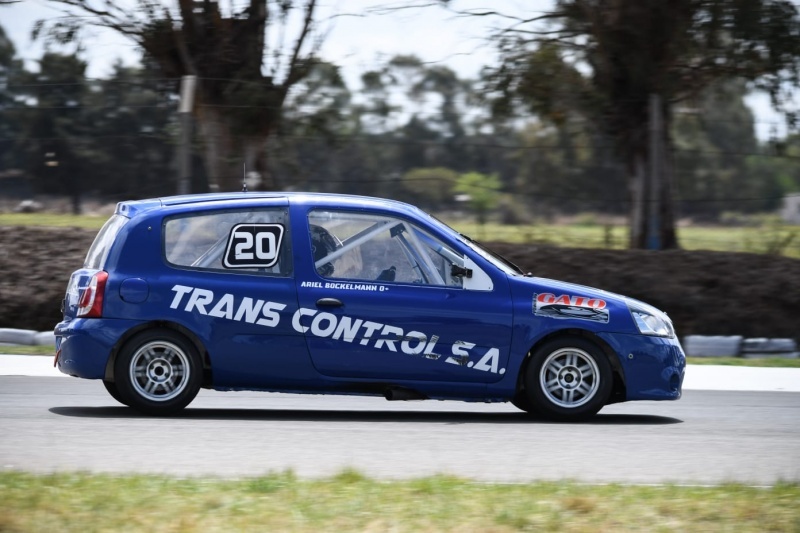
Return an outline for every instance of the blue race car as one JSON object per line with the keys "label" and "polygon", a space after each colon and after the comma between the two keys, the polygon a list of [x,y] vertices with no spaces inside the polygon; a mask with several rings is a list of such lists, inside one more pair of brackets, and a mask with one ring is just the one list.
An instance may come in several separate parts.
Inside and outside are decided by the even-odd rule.
{"label": "blue race car", "polygon": [[533,277],[415,207],[391,200],[343,195],[253,192],[182,196],[120,203],[94,240],[82,268],[72,274],[63,304],[64,320],[56,326],[56,363],[61,372],[77,377],[102,380],[109,393],[120,402],[146,414],[170,415],[189,405],[201,387],[223,390],[259,390],[301,393],[383,395],[389,400],[434,399],[511,403],[528,412],[556,420],[580,420],[595,415],[605,404],[633,400],[679,400],[685,367],[685,356],[667,314],[639,301],[588,287]]}

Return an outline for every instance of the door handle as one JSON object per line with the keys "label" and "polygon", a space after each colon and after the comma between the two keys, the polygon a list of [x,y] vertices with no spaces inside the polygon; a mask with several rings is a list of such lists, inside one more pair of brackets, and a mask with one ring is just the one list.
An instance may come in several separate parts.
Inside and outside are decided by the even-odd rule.
{"label": "door handle", "polygon": [[319,307],[340,307],[344,304],[339,300],[335,298],[322,298],[316,301],[316,305]]}

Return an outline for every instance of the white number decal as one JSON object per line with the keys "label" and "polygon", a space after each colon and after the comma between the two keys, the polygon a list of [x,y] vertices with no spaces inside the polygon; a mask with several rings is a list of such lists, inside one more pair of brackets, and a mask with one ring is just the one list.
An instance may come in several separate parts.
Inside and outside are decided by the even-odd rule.
{"label": "white number decal", "polygon": [[238,240],[235,245],[235,257],[237,261],[249,260],[253,259],[253,253],[244,251],[252,248],[253,242],[253,236],[249,232],[238,231],[233,234],[233,239]]}
{"label": "white number decal", "polygon": [[232,228],[223,260],[223,265],[227,268],[267,268],[277,264],[284,228],[279,224],[239,224]]}
{"label": "white number decal", "polygon": [[[261,232],[256,235],[256,249],[255,254],[258,259],[266,261],[270,261],[276,258],[278,253],[276,242],[276,237],[273,233]],[[266,247],[264,241],[267,240]]]}

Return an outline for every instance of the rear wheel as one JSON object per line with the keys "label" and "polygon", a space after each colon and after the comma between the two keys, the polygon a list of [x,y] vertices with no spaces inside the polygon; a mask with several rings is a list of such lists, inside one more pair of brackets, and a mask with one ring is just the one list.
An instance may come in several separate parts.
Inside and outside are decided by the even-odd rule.
{"label": "rear wheel", "polygon": [[584,339],[575,337],[566,337],[553,340],[543,345],[533,353],[524,378],[525,388],[523,392],[532,408],[526,411],[535,412],[553,420],[564,421],[584,420],[596,414],[606,404],[612,389],[613,374],[610,363],[604,353],[594,344]]}
{"label": "rear wheel", "polygon": [[193,400],[200,388],[202,381],[202,363],[196,349],[185,337],[171,330],[159,329],[145,331],[135,336],[126,343],[120,351],[115,364],[115,374],[116,386],[122,402],[137,410],[150,415],[171,415],[181,410]]}
{"label": "rear wheel", "polygon": [[118,402],[124,405],[127,405],[122,399],[116,386],[116,383],[107,380],[103,380],[103,383],[108,393]]}

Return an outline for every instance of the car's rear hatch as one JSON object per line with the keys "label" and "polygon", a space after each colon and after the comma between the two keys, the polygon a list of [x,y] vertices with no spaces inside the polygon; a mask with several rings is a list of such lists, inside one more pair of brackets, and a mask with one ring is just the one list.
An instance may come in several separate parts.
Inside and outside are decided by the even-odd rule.
{"label": "car's rear hatch", "polygon": [[[97,295],[92,295],[86,293],[98,274],[102,273],[110,250],[121,228],[128,222],[128,218],[119,214],[115,214],[107,221],[99,232],[88,252],[82,268],[73,272],[69,281],[65,297],[62,303],[63,319],[66,323],[79,316],[79,309],[96,301]],[[100,289],[99,297],[102,298],[102,286]],[[91,296],[91,303],[87,300]]]}

